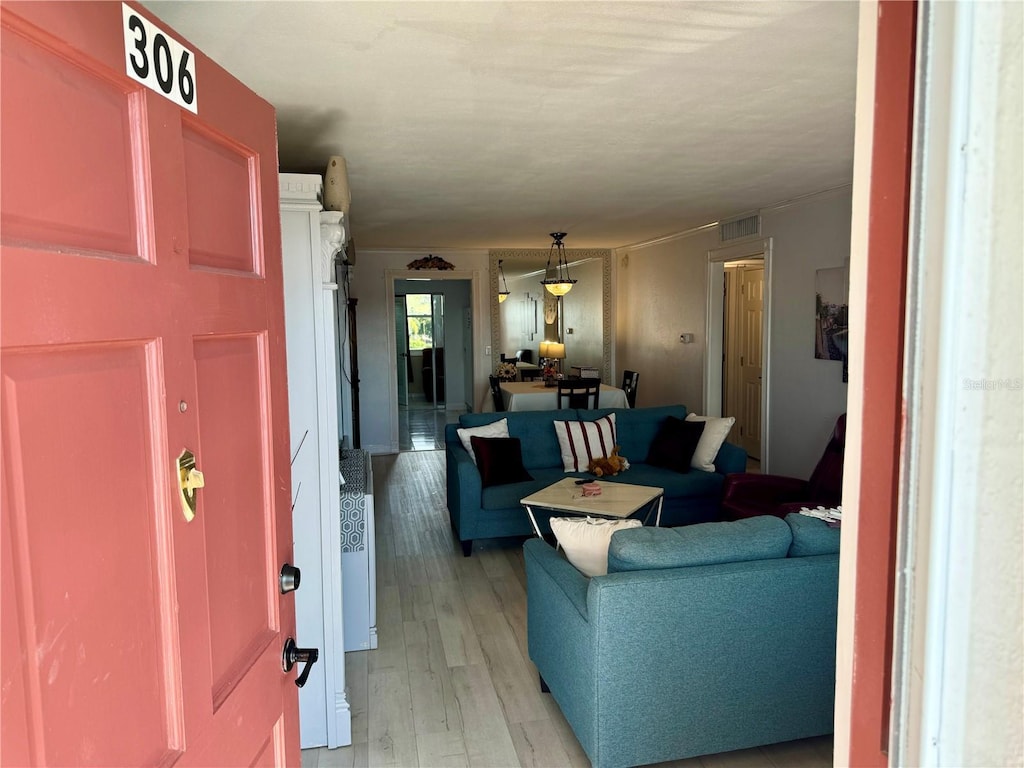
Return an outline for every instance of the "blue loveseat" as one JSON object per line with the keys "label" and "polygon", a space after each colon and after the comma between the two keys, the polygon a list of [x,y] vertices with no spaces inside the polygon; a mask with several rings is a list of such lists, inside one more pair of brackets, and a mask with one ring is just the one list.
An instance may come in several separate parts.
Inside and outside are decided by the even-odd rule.
{"label": "blue loveseat", "polygon": [[528,600],[528,648],[545,690],[550,690],[595,768],[616,768],[691,757],[832,733],[834,699],[839,533],[819,520],[792,513],[785,519],[769,516],[671,529],[645,527],[618,531],[611,538],[608,575],[587,578],[542,539],[530,539],[524,545]]}
{"label": "blue loveseat", "polygon": [[[461,416],[458,424],[447,425],[445,434],[446,452],[447,506],[452,527],[462,544],[464,555],[470,555],[474,539],[529,535],[533,532],[528,517],[519,502],[523,498],[565,477],[558,441],[553,424],[555,420],[594,420],[613,412],[616,416],[618,444],[631,469],[605,480],[660,487],[665,491],[661,525],[674,526],[718,520],[720,499],[725,474],[746,471],[746,452],[737,446],[724,442],[715,460],[715,473],[693,469],[687,473],[679,473],[644,463],[650,447],[662,423],[669,415],[684,419],[688,411],[683,405],[633,409],[561,410],[551,411],[468,414]],[[482,489],[480,473],[457,436],[458,427],[478,427],[507,417],[509,436],[520,438],[524,466],[534,480]],[[544,532],[549,532],[548,515],[538,513],[538,522]],[[567,473],[577,477],[594,477],[585,473]]]}

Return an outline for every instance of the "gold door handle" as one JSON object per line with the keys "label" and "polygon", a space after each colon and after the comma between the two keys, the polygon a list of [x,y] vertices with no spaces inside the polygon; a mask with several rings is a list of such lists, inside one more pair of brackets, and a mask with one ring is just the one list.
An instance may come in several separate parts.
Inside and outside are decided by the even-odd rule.
{"label": "gold door handle", "polygon": [[187,522],[194,519],[197,505],[197,491],[205,485],[203,473],[195,467],[196,462],[194,454],[186,448],[176,460],[176,466],[178,474],[179,486],[178,490],[184,516]]}

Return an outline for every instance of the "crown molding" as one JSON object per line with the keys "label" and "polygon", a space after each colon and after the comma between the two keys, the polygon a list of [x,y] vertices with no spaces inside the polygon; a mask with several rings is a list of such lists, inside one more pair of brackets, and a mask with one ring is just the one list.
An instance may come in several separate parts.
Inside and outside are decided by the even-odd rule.
{"label": "crown molding", "polygon": [[648,247],[685,238],[699,234],[716,227],[722,222],[731,220],[743,216],[783,210],[790,207],[804,203],[813,198],[826,198],[833,197],[852,189],[852,182],[837,186],[776,202],[756,209],[728,215],[708,223],[675,233],[651,239],[617,247],[613,250],[617,252],[633,249]]}

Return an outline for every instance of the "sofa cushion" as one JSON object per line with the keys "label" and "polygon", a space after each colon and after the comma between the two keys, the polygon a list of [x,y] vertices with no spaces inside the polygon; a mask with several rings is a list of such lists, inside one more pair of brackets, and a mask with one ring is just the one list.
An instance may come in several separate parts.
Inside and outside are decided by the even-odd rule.
{"label": "sofa cushion", "polygon": [[[507,510],[521,507],[520,500],[562,479],[566,476],[560,465],[555,468],[539,468],[530,470],[533,481],[521,482],[484,488],[481,494],[481,509],[485,511],[492,510]],[[528,519],[524,508],[522,513],[524,521]]]}
{"label": "sofa cushion", "polygon": [[788,553],[789,557],[796,557],[816,555],[834,554],[840,552],[840,529],[831,527],[823,520],[797,513],[790,513],[785,518],[785,522],[790,526],[793,540]]}
{"label": "sofa cushion", "polygon": [[735,421],[735,417],[726,417],[722,418],[705,416],[701,416],[691,413],[686,416],[686,421],[697,422],[704,422],[705,426],[690,464],[695,468],[711,472],[715,471],[714,462],[719,451]]}
{"label": "sofa cushion", "polygon": [[644,463],[631,463],[630,469],[611,477],[603,477],[601,481],[618,482],[664,488],[666,498],[716,497],[720,495],[724,479],[721,474],[693,470],[685,474],[678,473]]}
{"label": "sofa cushion", "polygon": [[618,531],[641,527],[641,521],[634,519],[617,520],[573,517],[551,517],[550,523],[552,531],[570,563],[588,577],[603,575],[608,572],[608,554],[609,542],[613,534]]}
{"label": "sofa cushion", "polygon": [[469,454],[474,463],[478,462],[470,439],[474,436],[493,438],[508,438],[508,432],[507,419],[503,418],[496,421],[477,426],[459,428],[457,432],[460,442]]}
{"label": "sofa cushion", "polygon": [[616,533],[612,538],[608,556],[608,573],[628,571],[698,566],[786,557],[792,542],[790,527],[780,518],[766,516],[733,522],[704,523],[674,528],[645,527]]}
{"label": "sofa cushion", "polygon": [[590,421],[568,420],[554,420],[553,425],[559,445],[564,472],[582,472],[587,471],[593,459],[605,458],[611,455],[616,445],[616,415],[611,413],[596,420]]}
{"label": "sofa cushion", "polygon": [[473,434],[471,438],[471,445],[476,456],[481,478],[481,486],[485,488],[493,486],[528,481],[533,479],[523,466],[520,442],[518,438],[482,437]]}
{"label": "sofa cushion", "polygon": [[663,422],[648,451],[646,463],[680,473],[688,473],[691,468],[691,462],[705,426],[704,422],[681,420],[673,416],[668,416]]}
{"label": "sofa cushion", "polygon": [[621,448],[620,454],[632,463],[645,461],[649,448],[666,416],[673,416],[679,419],[685,419],[688,410],[682,405],[665,406],[633,409],[613,409],[579,410],[577,418],[590,422],[606,414],[615,413],[617,439]]}

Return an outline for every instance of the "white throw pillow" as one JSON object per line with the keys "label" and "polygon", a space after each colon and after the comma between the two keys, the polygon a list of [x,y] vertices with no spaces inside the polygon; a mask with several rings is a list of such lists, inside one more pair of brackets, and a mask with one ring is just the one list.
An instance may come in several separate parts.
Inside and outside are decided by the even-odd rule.
{"label": "white throw pillow", "polygon": [[586,471],[592,459],[610,456],[616,444],[616,427],[615,414],[611,413],[594,421],[553,421],[560,448],[564,472]]}
{"label": "white throw pillow", "polygon": [[483,426],[471,428],[460,428],[456,430],[461,443],[469,454],[474,464],[476,464],[476,458],[471,445],[471,437],[476,436],[488,438],[505,438],[509,437],[507,422],[507,417],[500,420]]}
{"label": "white throw pillow", "polygon": [[559,544],[565,552],[570,563],[588,577],[607,574],[609,544],[612,534],[619,530],[641,527],[642,523],[637,519],[616,520],[572,517],[550,519],[551,528]]}
{"label": "white throw pillow", "polygon": [[698,416],[694,414],[686,414],[686,421],[702,421],[705,425],[705,431],[700,433],[700,439],[697,443],[697,450],[693,452],[693,458],[689,465],[695,469],[701,469],[706,472],[715,472],[715,457],[736,420],[730,416],[720,419],[713,416]]}
{"label": "white throw pillow", "polygon": [[686,421],[702,421],[706,423],[691,461],[691,467],[710,472],[715,472],[714,461],[720,449],[735,421],[735,417],[726,417],[722,418],[701,416],[689,412],[686,417]]}

